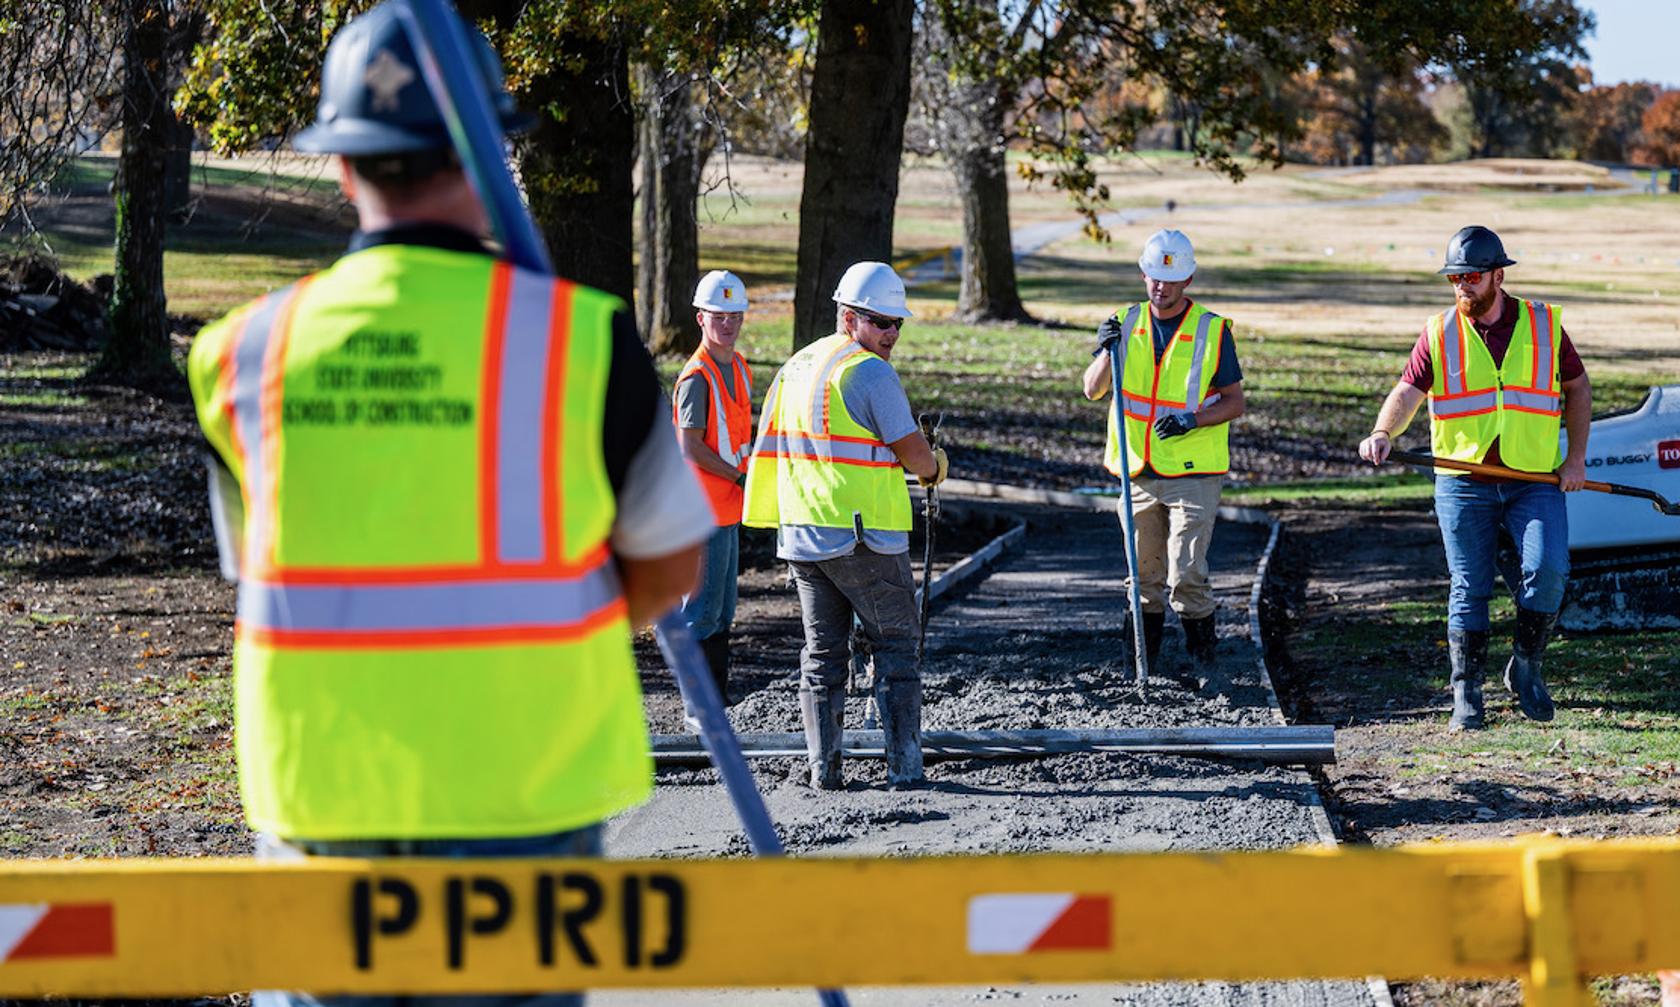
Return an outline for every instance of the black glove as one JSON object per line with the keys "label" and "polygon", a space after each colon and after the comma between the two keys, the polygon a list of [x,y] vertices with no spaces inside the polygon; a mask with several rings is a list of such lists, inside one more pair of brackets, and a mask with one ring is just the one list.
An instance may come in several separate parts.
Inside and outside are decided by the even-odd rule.
{"label": "black glove", "polygon": [[1168,413],[1157,418],[1154,423],[1154,431],[1159,438],[1166,439],[1184,434],[1196,428],[1197,421],[1194,413],[1190,412],[1182,413]]}
{"label": "black glove", "polygon": [[1105,355],[1110,352],[1111,347],[1120,342],[1125,335],[1120,326],[1111,319],[1102,323],[1097,332],[1098,340],[1098,347],[1092,356]]}

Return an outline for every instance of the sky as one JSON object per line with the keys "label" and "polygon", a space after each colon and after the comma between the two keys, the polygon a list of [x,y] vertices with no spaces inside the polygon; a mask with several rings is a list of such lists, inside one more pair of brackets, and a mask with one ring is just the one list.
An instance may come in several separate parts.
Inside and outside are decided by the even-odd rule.
{"label": "sky", "polygon": [[1578,0],[1579,7],[1594,12],[1598,22],[1595,35],[1585,39],[1596,84],[1611,84],[1626,81],[1649,80],[1672,87],[1680,86],[1680,59],[1675,55],[1674,42],[1680,35],[1680,3],[1675,0]]}

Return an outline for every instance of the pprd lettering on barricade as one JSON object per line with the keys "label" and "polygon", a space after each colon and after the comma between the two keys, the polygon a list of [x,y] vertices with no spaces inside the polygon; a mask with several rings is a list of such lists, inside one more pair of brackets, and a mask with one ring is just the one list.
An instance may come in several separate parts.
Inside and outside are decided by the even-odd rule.
{"label": "pprd lettering on barricade", "polygon": [[400,874],[384,873],[351,881],[346,896],[354,967],[362,973],[378,969],[381,955],[417,941],[432,947],[441,931],[445,967],[453,972],[472,968],[474,950],[484,951],[490,943],[523,945],[536,965],[549,970],[563,964],[598,969],[612,956],[626,969],[664,969],[682,963],[688,948],[689,904],[683,880],[666,872],[626,873],[610,880],[587,871],[569,870],[523,877],[518,883],[487,873],[453,874],[423,884]]}

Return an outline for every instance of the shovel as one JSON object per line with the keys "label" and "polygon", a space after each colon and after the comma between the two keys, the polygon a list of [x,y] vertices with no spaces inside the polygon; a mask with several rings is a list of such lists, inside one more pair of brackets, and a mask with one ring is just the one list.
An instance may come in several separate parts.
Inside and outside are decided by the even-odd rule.
{"label": "shovel", "polygon": [[[1555,473],[1543,473],[1519,471],[1501,466],[1437,458],[1430,455],[1401,450],[1391,450],[1388,459],[1408,464],[1449,468],[1473,473],[1540,483],[1559,484],[1561,478]],[[1583,489],[1649,500],[1659,512],[1668,516],[1680,516],[1680,504],[1672,503],[1651,489],[1620,484],[1589,480],[1583,483]]]}

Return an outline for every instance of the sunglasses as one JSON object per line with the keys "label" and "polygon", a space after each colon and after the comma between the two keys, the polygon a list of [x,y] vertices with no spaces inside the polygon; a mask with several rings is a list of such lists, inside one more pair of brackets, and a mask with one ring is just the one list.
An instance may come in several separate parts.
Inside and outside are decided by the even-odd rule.
{"label": "sunglasses", "polygon": [[855,308],[850,308],[854,315],[867,321],[879,330],[900,329],[904,319],[890,316],[885,316]]}
{"label": "sunglasses", "polygon": [[1474,286],[1480,283],[1485,274],[1479,271],[1452,275],[1448,275],[1448,279],[1451,284],[1455,286]]}

